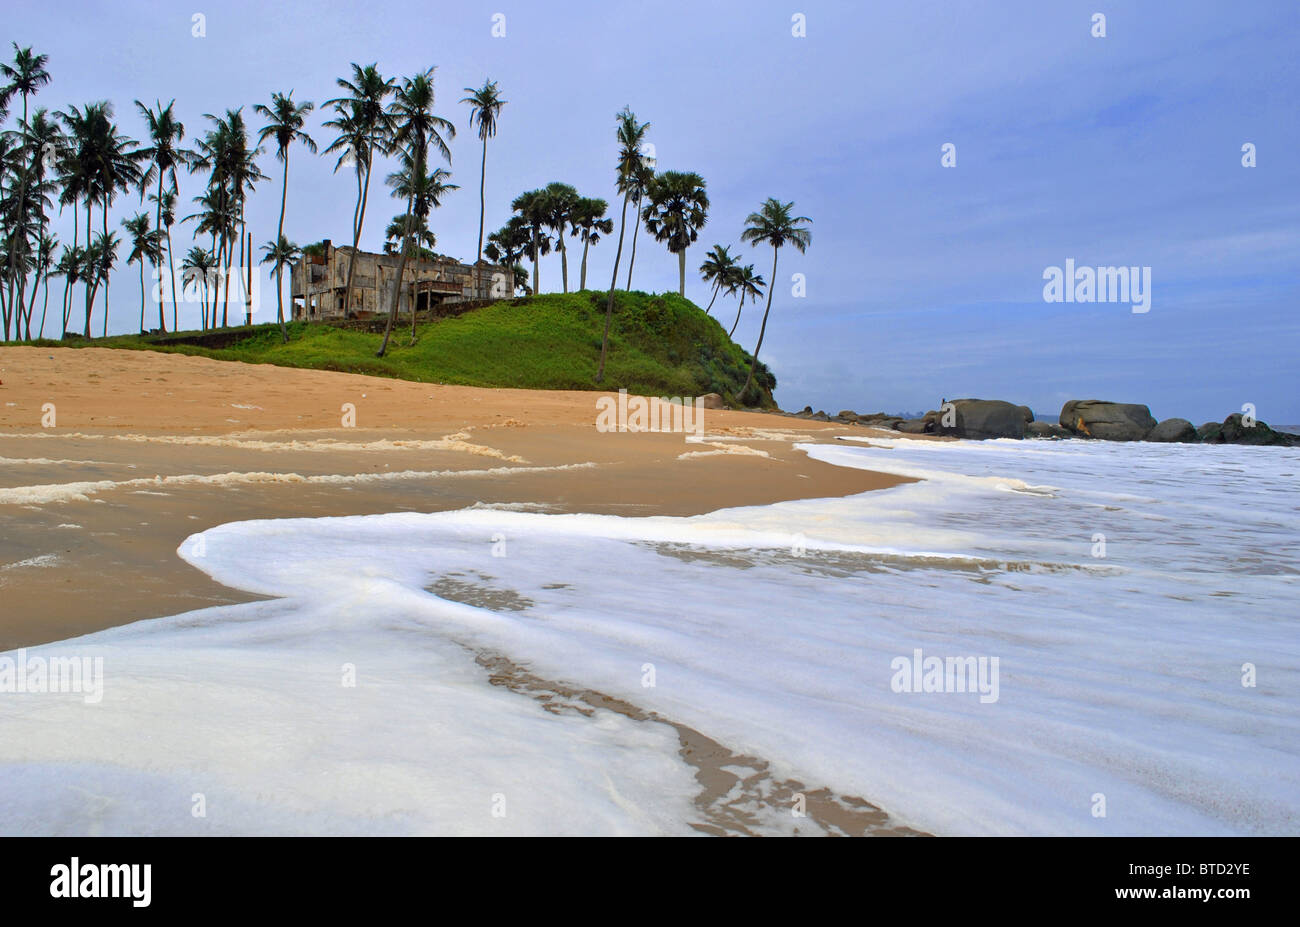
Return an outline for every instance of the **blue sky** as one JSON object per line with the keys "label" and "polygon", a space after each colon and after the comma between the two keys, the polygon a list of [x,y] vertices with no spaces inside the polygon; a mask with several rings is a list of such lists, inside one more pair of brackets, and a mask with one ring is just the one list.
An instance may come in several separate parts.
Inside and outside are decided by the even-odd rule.
{"label": "blue sky", "polygon": [[[709,292],[694,272],[709,245],[731,243],[767,278],[772,253],[739,243],[744,218],[770,195],[814,219],[809,253],[783,252],[763,357],[776,371],[783,408],[922,410],[960,395],[1010,399],[1051,420],[1069,397],[1149,403],[1155,415],[1220,420],[1249,401],[1269,423],[1300,423],[1300,130],[1300,5],[1293,0],[1237,2],[1053,2],[697,3],[232,3],[22,3],[7,6],[8,36],[49,55],[53,81],[34,102],[54,109],[104,98],[114,101],[124,132],[144,135],[131,100],[173,99],[191,137],[204,131],[203,114],[266,101],[274,89],[320,103],[354,60],[398,77],[437,64],[438,111],[461,127],[453,148],[453,180],[463,185],[431,219],[442,252],[472,260],[478,224],[478,142],[468,128],[462,88],[495,78],[508,102],[488,154],[488,227],[500,226],[516,194],[558,179],[615,205],[613,115],[627,103],[647,122],[661,169],[695,170],[708,180],[712,215],[689,259],[688,295],[706,304]],[[286,234],[299,243],[348,236],[354,182],[326,159],[293,150]],[[1151,311],[1135,315],[1126,304],[1044,303],[1042,271],[1071,257],[1079,265],[1151,266]],[[273,238],[279,203],[279,165],[268,152],[249,216],[257,243]],[[635,287],[657,291],[676,288],[676,257],[645,237],[638,246]],[[139,317],[135,268],[114,276],[110,330],[132,331]],[[363,245],[378,249],[386,221],[401,208],[376,184]],[[589,281],[609,281],[613,240],[593,249]],[[736,338],[752,349],[762,312],[746,306]],[[559,288],[559,260],[543,259],[542,289]],[[132,198],[118,200],[112,222],[140,207]],[[1256,145],[1257,167],[1242,167],[1241,145]],[[720,299],[714,311],[730,326],[735,302]],[[183,201],[200,191],[198,176],[181,180]],[[956,145],[956,167],[939,164],[944,143]],[[1092,15],[1106,14],[1106,37],[1092,37]],[[806,297],[792,296],[793,273],[806,275]],[[331,137],[315,113],[310,126],[318,143]],[[206,37],[191,36],[195,12],[206,16]],[[491,36],[494,13],[504,13],[506,37]],[[174,231],[178,253],[189,247],[189,226]],[[806,38],[791,35],[795,13],[806,17]],[[71,217],[55,228],[70,238]]]}

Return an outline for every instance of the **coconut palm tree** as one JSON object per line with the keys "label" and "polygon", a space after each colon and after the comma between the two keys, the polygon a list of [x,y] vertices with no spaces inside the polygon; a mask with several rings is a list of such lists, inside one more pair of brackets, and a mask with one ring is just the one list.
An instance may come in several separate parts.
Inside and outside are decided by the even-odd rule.
{"label": "coconut palm tree", "polygon": [[[503,295],[512,295],[520,286],[515,270],[521,258],[528,254],[531,246],[531,238],[527,225],[520,216],[513,216],[501,229],[489,235],[483,252],[492,262],[506,268],[510,276],[509,281],[501,281],[507,287]],[[528,276],[525,269],[522,286],[527,289]]]}
{"label": "coconut palm tree", "polygon": [[[58,246],[58,240],[53,234],[41,235],[37,253],[37,286],[43,276],[44,282],[42,304],[42,314],[37,338],[44,338],[43,333],[48,307],[48,298],[49,278],[55,267],[54,258],[54,252]],[[29,311],[27,337],[31,340],[30,325],[31,313]],[[35,287],[32,295],[35,297]]]}
{"label": "coconut palm tree", "polygon": [[[166,229],[166,249],[169,268],[173,308],[173,328],[175,328],[178,314],[174,258],[171,248],[170,229],[174,216],[175,192],[178,188],[177,167],[189,167],[197,158],[196,153],[179,146],[185,135],[184,125],[174,115],[174,99],[164,108],[158,100],[153,111],[136,98],[135,106],[144,118],[147,126],[150,144],[141,151],[150,163],[140,180],[142,196],[146,187],[156,182],[156,190],[150,197],[155,206],[155,231]],[[164,189],[165,182],[172,192],[173,215],[164,224],[164,207],[168,204]],[[159,299],[160,329],[165,330],[164,303]]]}
{"label": "coconut palm tree", "polygon": [[705,182],[700,175],[689,172],[666,171],[655,176],[646,190],[647,201],[642,214],[647,230],[659,241],[667,243],[668,250],[678,255],[679,269],[679,294],[685,297],[686,265],[687,246],[698,239],[698,232],[707,222],[709,202],[705,189]]}
{"label": "coconut palm tree", "polygon": [[64,277],[65,283],[62,305],[62,326],[59,336],[61,340],[68,329],[71,311],[70,290],[80,279],[85,260],[83,250],[74,243],[72,246],[65,245],[62,253],[53,270],[54,275]]}
{"label": "coconut palm tree", "polygon": [[594,382],[599,383],[603,380],[616,283],[625,230],[627,206],[635,185],[636,173],[644,167],[644,161],[640,148],[650,127],[650,123],[637,123],[635,114],[626,106],[616,117],[616,138],[620,147],[616,166],[617,190],[623,194],[623,201],[619,239],[607,303],[607,311],[602,340],[601,356]]}
{"label": "coconut palm tree", "polygon": [[133,263],[138,263],[140,267],[139,279],[141,304],[140,321],[140,331],[143,335],[145,329],[146,297],[144,279],[144,265],[147,260],[152,267],[156,267],[162,262],[162,234],[160,229],[151,228],[148,213],[139,213],[128,219],[123,219],[121,223],[130,237],[131,249],[127,258],[128,266]]}
{"label": "coconut palm tree", "polygon": [[705,260],[700,267],[702,278],[707,282],[713,282],[713,295],[706,310],[706,314],[711,314],[711,309],[720,290],[731,282],[733,274],[736,268],[736,261],[734,256],[729,253],[729,246],[715,245],[706,256]]}
{"label": "coconut palm tree", "polygon": [[544,211],[544,223],[546,228],[554,233],[554,241],[561,256],[562,270],[562,286],[564,294],[568,292],[566,233],[570,224],[574,207],[580,198],[574,186],[553,181],[543,189]]}
{"label": "coconut palm tree", "polygon": [[207,298],[210,280],[214,274],[215,258],[212,252],[194,245],[184,258],[182,266],[182,286],[184,290],[193,285],[198,292],[204,328],[206,328],[207,308]]}
{"label": "coconut palm tree", "polygon": [[[416,173],[416,166],[408,156],[402,155],[402,169],[387,177],[387,182],[393,189],[394,197],[408,199],[412,224],[412,239],[419,248],[422,236],[433,248],[434,236],[429,230],[428,220],[433,209],[440,207],[442,198],[448,192],[459,189],[459,185],[447,183],[450,173],[439,167],[428,173]],[[412,342],[414,341],[417,303],[413,292],[411,299]]]}
{"label": "coconut palm tree", "polygon": [[109,306],[109,286],[111,273],[116,264],[120,240],[115,232],[103,232],[95,236],[90,251],[90,263],[92,274],[104,285],[105,307],[102,337],[107,337]]}
{"label": "coconut palm tree", "polygon": [[581,197],[574,206],[571,218],[573,235],[581,238],[583,245],[580,273],[580,281],[579,290],[586,290],[586,284],[588,251],[590,246],[598,243],[602,235],[612,234],[613,220],[604,217],[609,205],[603,199]]}
{"label": "coconut palm tree", "polygon": [[512,207],[528,232],[530,252],[533,266],[533,293],[540,293],[539,274],[539,259],[550,252],[552,242],[547,232],[551,216],[551,208],[544,190],[539,189],[522,193],[512,201]]}
{"label": "coconut palm tree", "polygon": [[277,319],[282,333],[282,343],[287,343],[287,330],[284,322],[282,292],[282,271],[285,266],[290,266],[301,258],[302,252],[299,246],[280,235],[277,241],[268,241],[263,245],[261,264],[273,264],[277,289]]}
{"label": "coconut palm tree", "polygon": [[[13,42],[14,62],[0,64],[0,76],[6,83],[3,93],[6,100],[17,94],[21,96],[23,101],[22,128],[22,150],[17,201],[17,230],[22,231],[25,225],[26,190],[31,163],[40,157],[39,152],[32,152],[28,130],[28,99],[49,83],[51,77],[46,67],[48,56],[33,53],[31,47],[21,48]],[[8,304],[12,306],[18,253],[11,236],[8,267]]]}
{"label": "coconut palm tree", "polygon": [[502,99],[495,81],[485,80],[483,87],[476,89],[468,87],[463,88],[468,95],[459,102],[471,105],[470,125],[472,129],[477,123],[477,133],[482,142],[482,156],[480,194],[480,223],[475,268],[481,262],[484,248],[485,196],[485,181],[487,140],[496,134],[497,124],[501,108],[508,102]]}
{"label": "coconut palm tree", "polygon": [[804,216],[792,217],[793,202],[784,204],[770,196],[756,213],[751,213],[741,237],[752,245],[769,244],[773,247],[772,285],[768,288],[766,305],[759,336],[746,382],[740,394],[742,403],[752,382],[772,302],[772,293],[775,286],[777,261],[780,249],[788,244],[803,254],[811,242],[811,233],[799,223],[809,223],[813,221]]}
{"label": "coconut palm tree", "polygon": [[[269,123],[260,130],[258,137],[259,144],[272,136],[276,142],[276,156],[283,164],[282,194],[276,240],[268,243],[273,252],[278,250],[279,243],[285,243],[283,228],[287,193],[288,151],[290,145],[297,140],[313,153],[317,151],[317,144],[303,129],[306,116],[315,108],[312,102],[294,103],[291,90],[288,96],[273,92],[271,107],[257,104],[254,108],[257,113],[268,119]],[[282,273],[285,262],[276,260],[274,264],[277,291],[278,319],[283,343],[287,343],[288,339],[282,311]]]}
{"label": "coconut palm tree", "polygon": [[[175,264],[170,231],[175,222],[175,210],[178,192],[178,188],[174,185],[162,190],[160,194],[149,194],[148,200],[156,206],[157,221],[161,224],[166,252],[166,259],[170,273],[170,277],[173,308],[173,330],[177,330],[178,322],[178,302],[179,292],[175,286]],[[166,328],[160,324],[160,328]]]}
{"label": "coconut palm tree", "polygon": [[728,334],[729,338],[733,336],[739,322],[744,303],[747,297],[755,301],[763,296],[763,289],[766,284],[763,277],[754,273],[754,264],[749,264],[742,268],[735,269],[733,278],[727,289],[728,295],[733,295],[738,292],[740,296],[736,318]]}
{"label": "coconut palm tree", "polygon": [[634,171],[629,184],[632,196],[631,200],[634,216],[634,225],[628,269],[626,289],[631,290],[632,277],[635,261],[637,241],[641,220],[641,213],[644,199],[650,184],[654,178],[654,160],[643,155],[640,164]]}
{"label": "coconut palm tree", "polygon": [[212,247],[205,252],[211,257],[211,264],[205,276],[204,285],[205,293],[210,285],[212,290],[211,316],[209,320],[209,307],[205,299],[202,308],[202,328],[215,327],[218,300],[221,292],[221,272],[224,243],[234,233],[237,217],[233,204],[222,187],[210,185],[203,194],[193,198],[201,207],[199,212],[186,217],[183,221],[199,220],[194,234],[209,234]]}
{"label": "coconut palm tree", "polygon": [[[451,162],[451,152],[441,133],[446,132],[448,138],[455,138],[455,126],[449,121],[434,114],[434,67],[405,80],[397,91],[389,108],[389,115],[393,128],[392,141],[395,149],[403,149],[411,164],[411,177],[425,177],[429,148],[434,146],[447,162]],[[414,196],[407,199],[406,221],[407,229],[395,279],[390,305],[389,318],[377,357],[385,354],[398,310],[401,287],[413,233]]]}
{"label": "coconut palm tree", "polygon": [[375,63],[364,67],[352,62],[352,81],[341,77],[335,82],[347,95],[327,101],[324,105],[333,107],[338,116],[324,125],[338,130],[339,135],[326,151],[341,153],[335,170],[350,160],[358,181],[358,198],[354,214],[353,239],[345,287],[344,308],[350,308],[357,249],[363,229],[375,153],[388,154],[392,144],[393,122],[387,99],[398,90],[396,79],[382,77]]}

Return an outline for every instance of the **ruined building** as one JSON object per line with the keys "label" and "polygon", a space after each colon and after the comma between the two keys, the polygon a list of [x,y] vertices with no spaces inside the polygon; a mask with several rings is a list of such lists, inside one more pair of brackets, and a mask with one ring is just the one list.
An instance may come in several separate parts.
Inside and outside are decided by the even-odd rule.
{"label": "ruined building", "polygon": [[[321,254],[305,255],[291,267],[291,292],[293,320],[312,321],[372,318],[388,312],[400,254],[378,254],[357,250],[350,306],[344,307],[348,270],[352,249],[347,246],[335,248],[329,240],[324,240]],[[398,313],[409,313],[413,297],[417,311],[435,310],[437,306],[471,300],[509,297],[513,288],[507,286],[506,269],[485,261],[474,267],[443,256],[422,260],[413,255],[407,259]]]}

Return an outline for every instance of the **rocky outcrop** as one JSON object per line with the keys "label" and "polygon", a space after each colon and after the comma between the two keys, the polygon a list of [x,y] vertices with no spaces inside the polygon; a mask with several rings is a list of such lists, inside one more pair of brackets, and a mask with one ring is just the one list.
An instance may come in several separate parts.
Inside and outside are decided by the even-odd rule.
{"label": "rocky outcrop", "polygon": [[721,395],[717,393],[708,393],[699,397],[699,401],[702,408],[710,410],[719,410],[726,409],[727,406]]}
{"label": "rocky outcrop", "polygon": [[1032,421],[1026,425],[1026,437],[1037,438],[1069,438],[1073,436],[1071,432],[1055,423],[1040,421]]}
{"label": "rocky outcrop", "polygon": [[1197,430],[1190,421],[1180,418],[1169,418],[1159,423],[1148,434],[1144,440],[1152,442],[1175,443],[1192,443],[1198,440]]}
{"label": "rocky outcrop", "polygon": [[1262,421],[1254,420],[1248,424],[1241,413],[1233,413],[1222,423],[1206,423],[1197,430],[1197,435],[1203,443],[1227,443],[1266,446],[1300,446],[1300,436],[1275,431]]}
{"label": "rocky outcrop", "polygon": [[952,415],[947,415],[947,408],[926,414],[925,420],[933,421],[935,434],[974,439],[1011,438],[1024,438],[1027,423],[1033,420],[1033,412],[1029,408],[998,400],[966,399],[949,400],[952,406]]}
{"label": "rocky outcrop", "polygon": [[1098,400],[1069,400],[1063,407],[1059,417],[1059,424],[1077,436],[1117,441],[1141,441],[1156,427],[1157,422],[1146,405],[1117,403]]}

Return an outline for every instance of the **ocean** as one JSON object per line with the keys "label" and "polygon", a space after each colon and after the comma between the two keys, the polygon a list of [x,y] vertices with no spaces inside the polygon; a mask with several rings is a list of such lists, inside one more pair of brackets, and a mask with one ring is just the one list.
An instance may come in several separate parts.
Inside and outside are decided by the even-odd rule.
{"label": "ocean", "polygon": [[932,442],[877,439],[800,446],[824,462],[916,477],[921,481],[844,498],[802,500],[685,518],[572,515],[482,506],[456,512],[234,522],[188,538],[178,554],[220,582],[268,598],[124,626],[22,653],[22,658],[103,660],[100,695],[0,692],[0,833],[688,834],[701,831],[700,782],[676,726],[687,726],[765,770],[725,799],[753,833],[821,832],[799,814],[799,785],[878,805],[894,825],[937,834],[1300,834],[1300,450],[1059,441]]}

